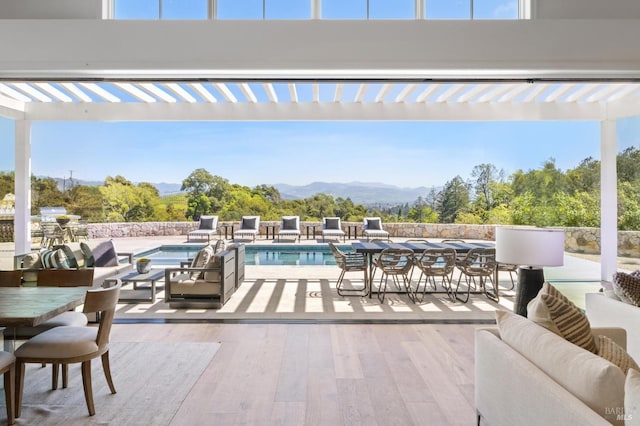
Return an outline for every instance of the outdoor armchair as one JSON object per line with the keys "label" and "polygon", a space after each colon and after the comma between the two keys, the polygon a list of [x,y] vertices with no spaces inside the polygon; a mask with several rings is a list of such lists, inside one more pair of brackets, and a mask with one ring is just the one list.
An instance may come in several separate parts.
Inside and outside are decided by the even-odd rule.
{"label": "outdoor armchair", "polygon": [[[418,302],[422,302],[430,283],[435,292],[437,289],[437,283],[436,279],[439,278],[441,282],[441,286],[446,290],[449,297],[453,302],[455,299],[451,283],[456,261],[456,251],[451,248],[438,249],[426,249],[422,254],[414,256],[414,266],[420,270],[420,273],[414,293],[414,299]],[[418,298],[419,287],[424,277],[424,284],[422,297]]]}
{"label": "outdoor armchair", "polygon": [[[347,252],[342,252],[334,243],[330,242],[328,244],[336,261],[337,265],[341,270],[336,286],[337,293],[341,296],[348,295],[344,293],[354,293],[360,296],[365,296],[367,292],[368,274],[368,266],[367,257],[363,253]],[[355,272],[364,272],[364,282],[363,286],[358,288],[354,287],[347,289],[343,289],[343,282],[346,272]]]}
{"label": "outdoor armchair", "polygon": [[338,238],[342,237],[344,242],[346,240],[345,233],[342,229],[341,223],[341,219],[338,217],[324,217],[322,220],[322,238],[324,243],[326,237],[333,237]]}
{"label": "outdoor armchair", "polygon": [[218,216],[201,216],[199,226],[197,230],[191,231],[188,234],[188,243],[192,237],[202,238],[206,237],[208,245],[210,242],[210,237],[213,235],[217,235],[217,230]]}
{"label": "outdoor armchair", "polygon": [[373,238],[385,238],[389,241],[389,233],[383,229],[382,221],[380,217],[364,217],[363,220],[363,234],[367,241]]}
{"label": "outdoor armchair", "polygon": [[281,221],[280,228],[278,232],[278,242],[281,237],[291,237],[295,240],[300,238],[300,216],[283,216]]}
{"label": "outdoor armchair", "polygon": [[233,235],[233,239],[250,238],[255,242],[256,237],[259,233],[260,221],[260,216],[243,216],[240,222],[240,229],[236,230]]}
{"label": "outdoor armchair", "polygon": [[[470,296],[471,286],[475,288],[479,287],[487,297],[497,302],[499,298],[497,283],[492,283],[496,268],[495,253],[495,248],[475,248],[468,251],[464,258],[460,258],[456,259],[456,266],[460,271],[460,273],[454,293],[456,299],[464,303],[468,302]],[[467,294],[465,299],[462,299],[457,296],[463,275],[467,288]],[[492,284],[494,288],[492,292],[487,288],[487,284]]]}

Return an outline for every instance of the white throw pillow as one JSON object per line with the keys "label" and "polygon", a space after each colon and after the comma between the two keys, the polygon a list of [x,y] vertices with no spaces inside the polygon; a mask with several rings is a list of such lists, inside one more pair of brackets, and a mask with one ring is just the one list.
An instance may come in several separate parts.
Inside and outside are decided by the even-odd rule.
{"label": "white throw pillow", "polygon": [[640,426],[640,372],[630,368],[626,376],[625,387],[624,412],[625,426]]}

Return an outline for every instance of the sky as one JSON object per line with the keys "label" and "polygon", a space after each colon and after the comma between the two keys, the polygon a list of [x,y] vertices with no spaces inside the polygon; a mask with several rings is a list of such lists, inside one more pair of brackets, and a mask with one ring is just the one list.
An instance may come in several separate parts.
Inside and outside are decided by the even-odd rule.
{"label": "sky", "polygon": [[[379,182],[403,187],[440,186],[457,175],[467,180],[475,164],[490,163],[510,174],[519,169],[525,170],[536,169],[552,157],[562,171],[574,167],[583,159],[589,157],[599,158],[600,127],[598,122],[241,122],[123,123],[89,122],[32,122],[32,170],[34,175],[101,181],[107,176],[121,175],[134,182],[179,183],[197,168],[203,168],[234,183],[250,186],[282,183],[302,185],[316,181],[335,182]],[[218,19],[263,19],[262,0],[218,0]],[[310,15],[310,0],[265,0],[265,16],[269,19],[308,19]],[[369,0],[369,18],[374,19],[413,19],[414,0]],[[425,0],[426,18],[431,19],[470,19],[470,0]],[[162,0],[162,19],[206,19],[206,0]],[[361,19],[366,17],[367,0],[322,0],[322,17],[326,19]],[[158,0],[115,0],[115,19],[157,19],[160,10]],[[517,0],[473,0],[474,19],[517,19]],[[6,171],[14,169],[14,134],[12,121],[0,118],[0,170]],[[620,150],[632,145],[640,146],[640,120],[623,120],[618,125]]]}
{"label": "sky", "polygon": [[[250,186],[281,183],[301,185],[316,181],[335,182],[380,182],[403,187],[440,186],[457,175],[467,180],[475,164],[490,163],[510,174],[519,169],[527,170],[540,168],[546,160],[553,158],[561,171],[575,167],[585,157],[599,158],[600,126],[598,122],[193,122],[176,123],[32,122],[32,172],[38,176],[68,177],[72,174],[75,179],[103,181],[106,176],[121,175],[134,182],[179,183],[197,168],[203,168],[234,183]],[[9,120],[0,118],[0,170],[13,170],[13,123]],[[618,150],[631,146],[640,147],[640,119],[627,119],[618,121]]]}

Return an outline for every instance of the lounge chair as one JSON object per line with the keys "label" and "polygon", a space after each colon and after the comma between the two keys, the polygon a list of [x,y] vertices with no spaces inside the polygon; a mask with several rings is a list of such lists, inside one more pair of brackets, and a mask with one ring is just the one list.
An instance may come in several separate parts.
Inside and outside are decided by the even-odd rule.
{"label": "lounge chair", "polygon": [[278,232],[278,240],[279,242],[281,237],[291,237],[295,240],[298,239],[298,242],[301,234],[300,229],[300,216],[283,216],[281,222],[280,228]]}
{"label": "lounge chair", "polygon": [[324,243],[326,237],[333,237],[338,238],[342,237],[345,242],[346,240],[345,233],[342,229],[341,224],[341,219],[338,217],[324,217],[322,221],[322,238]]}
{"label": "lounge chair", "polygon": [[234,240],[242,238],[246,238],[251,237],[255,243],[256,236],[259,234],[260,216],[243,216],[240,223],[240,229],[234,231],[233,238]]}
{"label": "lounge chair", "polygon": [[188,234],[188,243],[191,237],[203,238],[206,236],[208,245],[210,242],[210,237],[213,235],[217,235],[217,230],[218,216],[200,216],[200,222],[198,230],[190,231]]}
{"label": "lounge chair", "polygon": [[368,241],[373,238],[385,238],[389,241],[389,233],[383,229],[382,222],[380,217],[367,217],[363,219],[363,236],[367,238]]}

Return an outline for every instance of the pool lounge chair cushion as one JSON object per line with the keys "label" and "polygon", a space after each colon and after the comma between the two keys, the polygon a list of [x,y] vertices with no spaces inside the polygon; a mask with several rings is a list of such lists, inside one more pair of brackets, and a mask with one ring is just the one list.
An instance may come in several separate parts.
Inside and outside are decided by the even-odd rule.
{"label": "pool lounge chair cushion", "polygon": [[254,218],[244,218],[242,219],[241,228],[243,230],[254,230],[256,227],[256,219]]}
{"label": "pool lounge chair cushion", "polygon": [[340,220],[337,218],[327,218],[325,221],[325,229],[328,230],[340,230]]}
{"label": "pool lounge chair cushion", "polygon": [[210,216],[212,217],[203,217],[200,219],[199,230],[213,230],[214,222],[214,217]]}
{"label": "pool lounge chair cushion", "polygon": [[367,229],[370,230],[382,230],[381,226],[381,222],[380,219],[367,219]]}
{"label": "pool lounge chair cushion", "polygon": [[285,230],[298,230],[297,223],[297,219],[295,218],[283,218],[282,223],[282,229]]}

